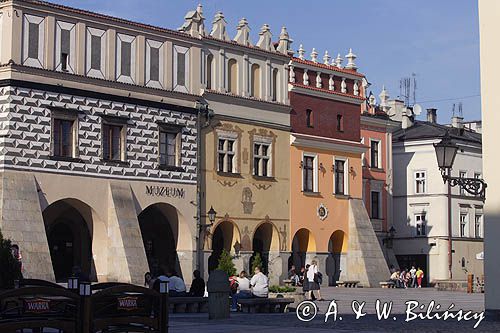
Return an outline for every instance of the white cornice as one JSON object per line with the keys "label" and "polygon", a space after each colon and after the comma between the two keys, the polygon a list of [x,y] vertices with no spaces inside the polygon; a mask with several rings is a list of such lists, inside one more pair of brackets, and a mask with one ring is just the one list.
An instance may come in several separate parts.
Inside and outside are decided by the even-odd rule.
{"label": "white cornice", "polygon": [[363,100],[358,98],[345,96],[340,94],[324,92],[313,89],[310,89],[291,84],[289,82],[289,91],[291,92],[303,94],[327,99],[339,101],[353,104],[360,105],[363,103]]}
{"label": "white cornice", "polygon": [[321,137],[296,133],[292,133],[290,139],[290,145],[300,147],[312,148],[331,151],[337,151],[351,153],[356,153],[360,154],[367,151],[368,147],[360,143],[351,141]]}

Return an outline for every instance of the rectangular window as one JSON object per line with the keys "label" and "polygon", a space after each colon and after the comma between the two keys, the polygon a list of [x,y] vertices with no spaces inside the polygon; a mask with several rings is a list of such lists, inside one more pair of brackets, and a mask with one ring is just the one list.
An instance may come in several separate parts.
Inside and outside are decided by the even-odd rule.
{"label": "rectangular window", "polygon": [[345,161],[341,160],[335,160],[334,164],[335,178],[335,194],[345,195]]}
{"label": "rectangular window", "polygon": [[92,35],[91,38],[91,58],[90,56],[91,64],[90,68],[96,70],[100,71],[101,69],[101,38],[103,37]]}
{"label": "rectangular window", "polygon": [[482,236],[481,229],[482,231],[482,220],[483,216],[481,215],[475,215],[475,229],[474,227],[475,233],[475,237],[477,238],[481,238]]}
{"label": "rectangular window", "polygon": [[254,149],[253,174],[257,176],[267,177],[271,175],[269,168],[270,168],[270,145],[261,143],[254,143]]}
{"label": "rectangular window", "polygon": [[159,68],[160,70],[160,58],[159,53],[160,49],[152,47],[151,49],[150,47],[150,80],[155,81],[160,81]]}
{"label": "rectangular window", "polygon": [[160,165],[164,167],[180,167],[180,153],[179,151],[181,134],[180,132],[168,131],[160,130],[159,141]]}
{"label": "rectangular window", "polygon": [[344,131],[344,127],[343,116],[341,115],[337,115],[337,131],[342,132]]}
{"label": "rectangular window", "polygon": [[121,71],[121,75],[127,76],[131,76],[131,52],[132,44],[127,42],[121,41],[121,62],[120,66]]}
{"label": "rectangular window", "polygon": [[371,218],[374,219],[380,219],[380,192],[376,191],[372,191],[371,194]]}
{"label": "rectangular window", "polygon": [[467,222],[468,214],[462,213],[460,215],[460,237],[468,237],[468,231]]}
{"label": "rectangular window", "polygon": [[370,143],[370,151],[371,161],[370,166],[373,168],[379,168],[379,141],[373,141],[373,139]]}
{"label": "rectangular window", "polygon": [[426,219],[426,215],[423,213],[419,214],[416,214],[415,217],[415,226],[416,236],[426,236],[426,223],[427,225]]}
{"label": "rectangular window", "polygon": [[185,86],[185,74],[186,58],[186,54],[184,53],[178,53],[177,56],[177,84],[183,86]]}
{"label": "rectangular window", "polygon": [[235,164],[234,162],[236,153],[235,152],[236,147],[236,143],[234,139],[227,139],[219,138],[218,143],[218,171],[228,173],[236,173]]}
{"label": "rectangular window", "polygon": [[312,129],[313,125],[313,114],[312,110],[308,110],[310,109],[306,110],[306,125],[307,127],[311,127]]}
{"label": "rectangular window", "polygon": [[306,192],[314,192],[314,157],[310,156],[304,156],[303,161],[303,191]]}
{"label": "rectangular window", "polygon": [[33,23],[29,23],[28,26],[29,31],[28,32],[29,43],[28,46],[28,57],[31,58],[36,59],[38,58],[39,46],[39,24]]}
{"label": "rectangular window", "polygon": [[73,157],[74,145],[74,125],[75,121],[73,120],[60,119],[54,118],[53,121],[53,132],[52,136],[53,146],[53,156],[62,157]]}
{"label": "rectangular window", "polygon": [[426,172],[424,171],[417,171],[419,172],[415,172],[415,193],[418,194],[426,193]]}
{"label": "rectangular window", "polygon": [[103,155],[103,159],[108,160],[120,161],[123,159],[122,144],[122,135],[124,127],[123,125],[104,124],[103,127],[102,139]]}

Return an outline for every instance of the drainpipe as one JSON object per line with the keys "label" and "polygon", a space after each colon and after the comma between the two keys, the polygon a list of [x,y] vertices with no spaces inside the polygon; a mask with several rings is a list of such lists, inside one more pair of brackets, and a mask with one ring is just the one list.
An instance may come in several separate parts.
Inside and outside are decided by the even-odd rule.
{"label": "drainpipe", "polygon": [[197,149],[197,159],[196,168],[197,172],[196,191],[196,219],[197,223],[196,230],[196,269],[201,270],[203,258],[202,256],[203,252],[203,240],[202,236],[203,232],[203,226],[201,222],[202,213],[201,209],[202,195],[202,178],[201,165],[202,135],[201,131],[210,125],[210,121],[213,116],[213,110],[209,109],[209,105],[204,101],[197,101],[195,107],[197,110],[197,133],[196,137]]}

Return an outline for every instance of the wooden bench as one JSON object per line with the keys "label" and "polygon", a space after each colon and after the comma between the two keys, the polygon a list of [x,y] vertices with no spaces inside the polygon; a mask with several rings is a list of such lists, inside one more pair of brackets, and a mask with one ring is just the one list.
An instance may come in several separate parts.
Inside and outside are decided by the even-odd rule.
{"label": "wooden bench", "polygon": [[341,287],[352,288],[357,288],[357,286],[359,283],[359,281],[336,281],[337,286]]}
{"label": "wooden bench", "polygon": [[170,310],[174,313],[208,313],[208,298],[204,297],[193,297],[189,296],[187,297],[169,297]]}
{"label": "wooden bench", "polygon": [[286,309],[287,305],[294,303],[294,298],[252,298],[248,299],[241,299],[237,301],[241,306],[244,313],[246,308],[248,313],[284,313]]}
{"label": "wooden bench", "polygon": [[394,282],[390,281],[385,281],[387,282],[379,282],[380,287],[383,288],[396,288],[396,284]]}

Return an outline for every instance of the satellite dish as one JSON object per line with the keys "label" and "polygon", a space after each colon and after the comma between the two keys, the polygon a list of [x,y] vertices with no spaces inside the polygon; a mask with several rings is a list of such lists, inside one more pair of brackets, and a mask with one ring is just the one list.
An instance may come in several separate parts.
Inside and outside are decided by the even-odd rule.
{"label": "satellite dish", "polygon": [[415,104],[413,107],[413,111],[416,116],[417,114],[417,116],[421,114],[422,110],[422,108],[419,104]]}

